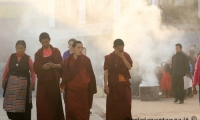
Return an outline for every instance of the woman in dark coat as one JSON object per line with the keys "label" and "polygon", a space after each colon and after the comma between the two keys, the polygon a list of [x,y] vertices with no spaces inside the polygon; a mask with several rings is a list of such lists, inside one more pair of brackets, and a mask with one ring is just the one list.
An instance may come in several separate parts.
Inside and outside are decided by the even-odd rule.
{"label": "woman in dark coat", "polygon": [[35,90],[34,89],[35,83],[35,76],[36,78],[33,68],[33,62],[31,58],[26,54],[25,55],[26,46],[26,42],[22,40],[18,40],[16,44],[16,53],[11,54],[11,55],[8,59],[7,63],[5,67],[2,79],[2,86],[4,89],[4,98],[3,107],[4,109],[7,113],[9,119],[16,120],[31,120],[32,99],[32,97],[31,91]]}

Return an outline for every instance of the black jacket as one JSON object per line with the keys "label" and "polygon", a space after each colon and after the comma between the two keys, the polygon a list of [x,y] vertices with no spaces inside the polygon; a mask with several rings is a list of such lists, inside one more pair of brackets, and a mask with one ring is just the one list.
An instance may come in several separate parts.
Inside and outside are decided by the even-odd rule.
{"label": "black jacket", "polygon": [[186,74],[190,74],[190,69],[189,62],[187,57],[184,53],[180,52],[178,54],[177,52],[174,56],[173,54],[172,60],[172,64],[171,75],[174,76],[185,76]]}

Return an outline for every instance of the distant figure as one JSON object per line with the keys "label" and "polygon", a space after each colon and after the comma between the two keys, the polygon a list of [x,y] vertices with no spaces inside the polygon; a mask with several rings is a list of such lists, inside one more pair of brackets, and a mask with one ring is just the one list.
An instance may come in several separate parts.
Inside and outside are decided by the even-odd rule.
{"label": "distant figure", "polygon": [[58,48],[53,47],[50,43],[51,38],[50,37],[48,33],[44,32],[40,34],[39,39],[40,42],[42,46],[35,54],[34,69],[34,70],[37,75],[38,80],[37,91],[36,101],[37,113],[37,120],[65,120],[64,115],[61,98],[60,87],[60,80],[62,68],[62,63],[63,63],[61,54]]}
{"label": "distant figure", "polygon": [[116,39],[114,42],[113,49],[114,47],[114,51],[108,55],[105,56],[104,69],[104,91],[106,95],[107,93],[106,110],[106,120],[119,120],[132,119],[131,110],[132,106],[131,105],[131,94],[130,83],[129,79],[131,78],[129,70],[132,68],[132,60],[128,53],[124,52],[124,42],[120,39]]}
{"label": "distant figure", "polygon": [[165,64],[163,67],[162,72],[162,77],[161,81],[160,86],[163,91],[164,98],[170,98],[171,90],[171,82],[170,69],[170,65],[169,64]]}
{"label": "distant figure", "polygon": [[35,81],[36,77],[35,73],[33,69],[33,62],[31,58],[25,53],[26,48],[26,44],[24,40],[18,40],[16,44],[16,53],[14,53],[9,57],[5,67],[2,79],[2,86],[4,90],[4,98],[3,107],[4,109],[7,113],[9,119],[14,120],[31,120],[31,115],[32,103],[31,90],[32,92],[35,88]]}
{"label": "distant figure", "polygon": [[[194,66],[195,68],[195,63],[197,59],[196,56],[197,54],[196,49],[196,45],[194,45],[190,48],[189,53],[189,59],[191,60],[191,64],[194,69]],[[194,70],[193,68],[192,75],[193,73],[194,75]]]}
{"label": "distant figure", "polygon": [[172,86],[175,99],[174,101],[175,103],[179,101],[180,104],[183,104],[184,102],[185,91],[184,90],[184,76],[188,76],[189,77],[190,72],[190,68],[187,56],[182,52],[182,45],[180,44],[176,44],[176,53],[177,54],[173,55],[172,60],[172,67],[171,71],[172,81]]}
{"label": "distant figure", "polygon": [[[190,72],[189,76],[192,81],[193,78],[193,70],[194,72],[193,68],[192,61],[191,57],[188,57],[189,64],[190,68]],[[185,90],[186,95],[185,93],[185,99],[189,97],[190,98],[194,97],[193,96],[192,89],[192,85],[191,87]]]}
{"label": "distant figure", "polygon": [[190,54],[192,54],[192,55],[196,54],[196,45],[192,45],[190,50]]}
{"label": "distant figure", "polygon": [[83,55],[87,55],[87,50],[84,46],[82,52]]}
{"label": "distant figure", "polygon": [[72,48],[73,43],[77,40],[73,38],[69,40],[68,43],[68,48],[69,48],[65,53],[64,51],[63,58],[63,62],[64,60],[64,59],[68,57],[69,56],[71,56],[69,55],[73,53],[73,46]]}

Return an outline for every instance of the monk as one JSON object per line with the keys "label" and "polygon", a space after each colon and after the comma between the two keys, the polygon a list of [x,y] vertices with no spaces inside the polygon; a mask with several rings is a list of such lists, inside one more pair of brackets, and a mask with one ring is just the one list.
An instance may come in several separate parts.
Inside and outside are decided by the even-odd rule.
{"label": "monk", "polygon": [[38,79],[37,94],[36,98],[37,116],[37,120],[65,120],[62,106],[61,95],[59,86],[59,82],[61,75],[62,63],[62,59],[60,51],[56,48],[50,45],[50,38],[49,34],[44,32],[40,34],[39,39],[42,46],[35,54],[34,70],[37,75]]}
{"label": "monk", "polygon": [[120,39],[116,39],[114,42],[114,52],[110,53],[110,54],[105,56],[104,69],[104,91],[106,95],[107,93],[106,112],[106,119],[109,120],[119,120],[132,119],[131,112],[131,94],[130,83],[129,79],[131,78],[129,71],[132,67],[132,61],[128,53],[124,52],[124,42]]}
{"label": "monk", "polygon": [[93,98],[93,94],[97,93],[95,76],[94,74],[90,59],[86,56],[82,54],[83,44],[79,41],[77,41],[73,43],[74,53],[72,54],[64,60],[63,71],[62,76],[61,91],[64,92],[65,90],[65,104],[66,116],[66,120],[89,120],[90,109],[92,105]]}

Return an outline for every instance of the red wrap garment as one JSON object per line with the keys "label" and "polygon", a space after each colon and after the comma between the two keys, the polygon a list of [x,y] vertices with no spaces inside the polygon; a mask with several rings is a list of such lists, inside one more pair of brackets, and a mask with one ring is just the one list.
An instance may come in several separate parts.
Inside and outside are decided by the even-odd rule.
{"label": "red wrap garment", "polygon": [[93,70],[90,59],[86,56],[82,55],[75,59],[72,53],[69,57],[64,60],[63,70],[61,88],[64,89],[65,89],[65,101],[66,119],[69,120],[89,120],[89,111],[92,105],[93,98],[93,94],[95,94],[97,92],[96,87],[96,82]]}
{"label": "red wrap garment", "polygon": [[58,49],[51,46],[51,48],[52,54],[49,56],[43,55],[44,51],[43,48],[39,49],[35,54],[34,70],[37,75],[38,79],[37,94],[36,98],[37,116],[37,120],[65,120],[62,106],[61,95],[59,85],[59,83],[61,75],[61,70],[50,68],[52,69],[47,70],[43,70],[42,67],[45,64],[51,62],[55,64],[61,64],[62,66],[62,58],[59,50]]}
{"label": "red wrap garment", "polygon": [[[131,110],[131,95],[130,84],[129,80],[131,77],[128,69],[121,58],[113,52],[114,53],[108,54],[110,55],[105,56],[104,70],[108,70],[109,76],[108,74],[108,78],[109,94],[107,95],[106,112],[106,119],[109,120],[124,120],[127,118],[132,119]],[[132,61],[128,53],[124,52],[124,55],[127,60],[131,65],[132,67]],[[122,75],[125,80],[126,81],[120,81]]]}

